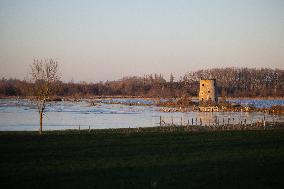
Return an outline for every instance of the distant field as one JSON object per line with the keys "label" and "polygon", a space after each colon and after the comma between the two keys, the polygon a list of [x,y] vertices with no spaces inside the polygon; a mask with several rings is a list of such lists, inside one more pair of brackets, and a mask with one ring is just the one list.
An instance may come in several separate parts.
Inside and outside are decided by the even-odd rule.
{"label": "distant field", "polygon": [[92,132],[82,131],[58,131],[48,132],[41,136],[34,132],[0,132],[0,188],[284,188],[284,130],[252,131],[242,131],[200,132],[188,133],[184,132],[162,133],[157,131],[138,133],[121,133],[113,130],[90,131]]}

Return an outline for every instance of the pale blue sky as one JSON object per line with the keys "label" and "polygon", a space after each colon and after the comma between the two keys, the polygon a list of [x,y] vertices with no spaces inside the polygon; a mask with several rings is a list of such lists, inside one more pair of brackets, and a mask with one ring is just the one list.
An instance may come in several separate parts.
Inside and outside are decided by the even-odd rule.
{"label": "pale blue sky", "polygon": [[284,68],[284,0],[111,0],[27,0],[0,0],[0,77],[14,77],[22,79],[28,74],[29,66],[35,58],[53,58],[59,61],[63,78],[66,81],[73,79],[77,81],[94,81],[119,79],[124,76],[139,75],[150,73],[163,73],[166,77],[172,72],[178,77],[189,71],[217,67],[255,67]]}

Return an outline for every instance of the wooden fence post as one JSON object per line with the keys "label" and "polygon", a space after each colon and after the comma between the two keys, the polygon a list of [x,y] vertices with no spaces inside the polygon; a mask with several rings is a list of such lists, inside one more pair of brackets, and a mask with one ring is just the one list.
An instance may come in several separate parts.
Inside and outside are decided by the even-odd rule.
{"label": "wooden fence post", "polygon": [[263,123],[264,130],[266,130],[266,123],[265,118],[264,116]]}

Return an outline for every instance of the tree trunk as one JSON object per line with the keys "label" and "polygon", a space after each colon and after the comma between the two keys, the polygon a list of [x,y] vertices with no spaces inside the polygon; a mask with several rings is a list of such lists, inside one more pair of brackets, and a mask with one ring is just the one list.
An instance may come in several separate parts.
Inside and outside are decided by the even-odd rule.
{"label": "tree trunk", "polygon": [[40,114],[40,126],[39,133],[42,134],[42,129],[43,115],[43,111],[41,111]]}

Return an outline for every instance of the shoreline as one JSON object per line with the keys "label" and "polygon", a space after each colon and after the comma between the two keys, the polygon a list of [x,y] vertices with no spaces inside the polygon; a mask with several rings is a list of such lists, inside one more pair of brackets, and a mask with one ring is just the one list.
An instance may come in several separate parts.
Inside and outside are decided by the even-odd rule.
{"label": "shoreline", "polygon": [[[103,96],[81,96],[83,97],[78,99],[84,99],[88,100],[95,99],[142,99],[151,100],[170,99],[177,99],[181,97],[152,97],[134,96],[121,96],[123,95],[113,96],[111,95],[107,96],[101,95]],[[280,97],[280,96],[277,97],[270,96],[266,97],[225,97],[226,100],[284,100],[284,96]],[[28,99],[31,97],[12,96],[0,96],[0,99]],[[57,97],[59,98],[68,100],[69,99],[76,99],[76,97],[68,96],[64,97],[64,96],[62,97]],[[198,97],[196,96],[190,96],[188,97],[192,100],[198,100]],[[218,97],[220,102],[223,97]]]}
{"label": "shoreline", "polygon": [[[245,123],[245,122],[237,124],[226,124],[222,125],[221,123],[209,125],[204,124],[202,125],[199,124],[195,125],[187,124],[189,125],[183,125],[167,123],[164,123],[159,126],[143,127],[135,127],[113,128],[85,128],[75,129],[53,130],[43,130],[43,135],[51,133],[75,133],[79,134],[84,133],[127,133],[169,133],[182,132],[186,133],[199,132],[215,132],[238,131],[253,131],[284,130],[284,122],[268,122],[258,121],[260,122],[249,123]],[[1,131],[0,129],[0,135],[4,133],[35,133],[39,134],[37,130],[5,130]]]}

